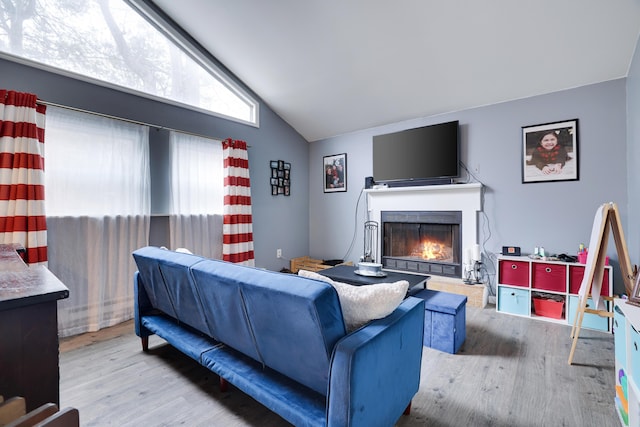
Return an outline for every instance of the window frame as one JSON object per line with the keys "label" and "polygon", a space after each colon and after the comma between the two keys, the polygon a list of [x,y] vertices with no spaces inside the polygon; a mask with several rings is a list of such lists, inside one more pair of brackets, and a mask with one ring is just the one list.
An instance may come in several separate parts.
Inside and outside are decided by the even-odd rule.
{"label": "window frame", "polygon": [[[122,0],[127,4],[190,57],[232,92],[249,104],[252,108],[253,121],[247,121],[196,107],[188,105],[185,107],[198,111],[232,120],[238,122],[254,126],[259,128],[260,107],[260,103],[256,100],[238,84],[228,77],[226,73],[222,71],[210,54],[173,21],[156,6],[144,0]],[[177,105],[185,106],[185,104],[176,102]]]}
{"label": "window frame", "polygon": [[7,52],[0,50],[0,58],[13,62],[96,85],[182,108],[258,128],[260,127],[260,103],[239,84],[232,80],[217,64],[216,60],[200,46],[156,7],[148,4],[143,0],[121,0],[149,23],[193,60],[233,93],[249,105],[252,111],[252,120],[249,121],[189,104],[123,86],[115,83],[109,82]]}

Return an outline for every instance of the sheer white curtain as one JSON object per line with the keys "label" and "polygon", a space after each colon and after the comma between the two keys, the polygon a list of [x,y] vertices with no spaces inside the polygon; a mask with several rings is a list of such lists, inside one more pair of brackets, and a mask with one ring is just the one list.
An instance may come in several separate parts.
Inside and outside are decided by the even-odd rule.
{"label": "sheer white curtain", "polygon": [[170,216],[170,244],[172,249],[186,248],[192,252],[209,258],[222,259],[222,242],[223,176],[222,146],[220,141],[171,131],[170,138],[171,179]]}
{"label": "sheer white curtain", "polygon": [[133,274],[136,268],[131,255],[133,250],[146,245],[149,239],[150,207],[150,185],[148,127],[61,108],[49,107],[47,117],[45,180],[46,206],[49,243],[49,268],[70,290],[70,297],[59,302],[59,328],[61,336],[73,335],[114,325],[133,317]]}

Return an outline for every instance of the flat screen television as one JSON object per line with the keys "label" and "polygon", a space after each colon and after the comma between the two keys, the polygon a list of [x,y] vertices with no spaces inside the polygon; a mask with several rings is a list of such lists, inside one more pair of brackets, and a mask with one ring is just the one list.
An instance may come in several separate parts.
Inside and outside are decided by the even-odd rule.
{"label": "flat screen television", "polygon": [[391,186],[441,184],[451,183],[453,179],[460,176],[460,160],[459,125],[458,120],[444,123],[426,126],[373,137],[373,178],[376,183],[385,183]]}

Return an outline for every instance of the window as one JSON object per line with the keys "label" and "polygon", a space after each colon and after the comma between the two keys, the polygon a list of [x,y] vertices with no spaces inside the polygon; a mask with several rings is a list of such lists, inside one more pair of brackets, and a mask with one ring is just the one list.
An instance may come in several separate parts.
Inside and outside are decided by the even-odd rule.
{"label": "window", "polygon": [[130,92],[254,125],[258,125],[258,103],[230,80],[207,58],[190,44],[150,9],[136,1],[110,0],[31,0],[25,1],[10,0],[0,2],[0,50],[11,60],[25,59],[42,65],[51,70]]}
{"label": "window", "polygon": [[83,216],[150,215],[150,177],[147,127],[85,113],[48,106],[46,118],[45,162],[45,207],[47,216]]}
{"label": "window", "polygon": [[222,214],[224,197],[223,192],[223,155],[221,142],[216,140],[171,131],[170,140],[171,178],[171,202],[170,213],[176,215],[195,215]]}

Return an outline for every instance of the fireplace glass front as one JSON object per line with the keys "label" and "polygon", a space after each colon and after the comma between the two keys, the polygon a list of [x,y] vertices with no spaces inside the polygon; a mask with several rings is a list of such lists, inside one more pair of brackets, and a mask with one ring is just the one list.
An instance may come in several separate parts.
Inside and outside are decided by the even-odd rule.
{"label": "fireplace glass front", "polygon": [[461,227],[462,213],[458,211],[403,211],[399,212],[381,212],[382,228],[382,263],[385,268],[428,274],[434,274],[452,277],[461,277]]}

